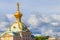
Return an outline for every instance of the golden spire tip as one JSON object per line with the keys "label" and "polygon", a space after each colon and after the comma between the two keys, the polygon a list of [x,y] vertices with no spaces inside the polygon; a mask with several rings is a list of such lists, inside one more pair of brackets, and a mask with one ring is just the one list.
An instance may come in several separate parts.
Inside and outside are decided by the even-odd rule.
{"label": "golden spire tip", "polygon": [[19,2],[17,2],[17,11],[19,11]]}

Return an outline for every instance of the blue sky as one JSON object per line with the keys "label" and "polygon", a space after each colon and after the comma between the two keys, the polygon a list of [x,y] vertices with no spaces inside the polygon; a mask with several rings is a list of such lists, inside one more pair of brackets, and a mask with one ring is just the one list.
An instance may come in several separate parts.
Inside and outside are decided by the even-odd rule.
{"label": "blue sky", "polygon": [[23,15],[22,20],[28,27],[33,34],[36,35],[42,35],[47,36],[45,35],[54,36],[60,36],[60,0],[0,0],[0,30],[1,32],[7,30],[7,26],[8,28],[10,24],[11,25],[15,20],[13,19],[15,19],[13,15],[16,11],[16,3],[19,2],[20,4],[20,11],[21,11]]}

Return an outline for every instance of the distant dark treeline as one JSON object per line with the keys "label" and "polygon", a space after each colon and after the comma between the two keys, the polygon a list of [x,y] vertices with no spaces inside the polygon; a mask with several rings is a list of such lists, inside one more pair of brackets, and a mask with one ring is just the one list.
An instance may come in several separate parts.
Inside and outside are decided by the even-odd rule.
{"label": "distant dark treeline", "polygon": [[50,36],[36,36],[36,40],[47,40],[49,37]]}

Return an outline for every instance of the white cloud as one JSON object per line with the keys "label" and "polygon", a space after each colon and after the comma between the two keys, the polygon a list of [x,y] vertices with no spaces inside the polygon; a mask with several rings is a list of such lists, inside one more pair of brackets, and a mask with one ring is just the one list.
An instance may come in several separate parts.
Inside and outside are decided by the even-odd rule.
{"label": "white cloud", "polygon": [[[60,19],[60,15],[51,15],[45,16],[47,15],[41,15],[40,17],[36,17],[39,15],[35,15],[35,14],[31,16],[30,17],[28,20],[28,24],[30,24],[29,30],[30,28],[30,30],[32,29],[37,29],[39,30],[37,31],[42,33],[40,34],[39,35],[44,35],[48,36],[47,35],[51,36],[55,36],[58,35],[56,34],[60,35],[59,33],[54,30],[54,29],[58,30],[59,29],[55,28],[55,26],[59,26],[60,22],[59,23]],[[36,30],[32,30],[34,31]],[[38,34],[37,32],[37,36]],[[42,24],[42,22],[43,22],[43,23]],[[45,24],[46,23],[48,24]],[[39,26],[38,27],[38,25],[39,25]],[[53,28],[53,26],[54,26],[54,27]]]}
{"label": "white cloud", "polygon": [[41,34],[34,34],[34,36],[41,36]]}
{"label": "white cloud", "polygon": [[0,27],[3,27],[7,25],[9,23],[7,22],[0,22]]}
{"label": "white cloud", "polygon": [[42,15],[42,18],[41,16],[40,21],[47,23],[48,23],[52,20],[47,16]]}
{"label": "white cloud", "polygon": [[52,22],[51,25],[56,26],[60,25],[59,24],[58,22]]}
{"label": "white cloud", "polygon": [[50,16],[52,17],[52,18],[56,20],[60,21],[60,15],[55,14]]}
{"label": "white cloud", "polygon": [[13,14],[7,14],[6,16],[9,20],[12,24],[15,20],[15,18]]}
{"label": "white cloud", "polygon": [[45,27],[41,28],[41,35],[49,36],[53,36],[56,35],[53,31],[53,29],[47,28],[43,28]]}
{"label": "white cloud", "polygon": [[6,26],[10,23],[4,21],[2,22],[0,22],[0,30],[3,31],[7,30]]}
{"label": "white cloud", "polygon": [[37,19],[35,15],[31,15],[29,19],[28,18],[28,23],[34,26],[37,26],[39,22],[38,20],[40,19]]}

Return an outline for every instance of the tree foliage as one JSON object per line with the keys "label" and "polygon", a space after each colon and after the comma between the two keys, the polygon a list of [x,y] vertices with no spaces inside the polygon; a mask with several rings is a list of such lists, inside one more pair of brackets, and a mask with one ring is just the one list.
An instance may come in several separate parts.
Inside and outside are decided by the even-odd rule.
{"label": "tree foliage", "polygon": [[48,38],[48,36],[36,36],[36,40],[47,40]]}

